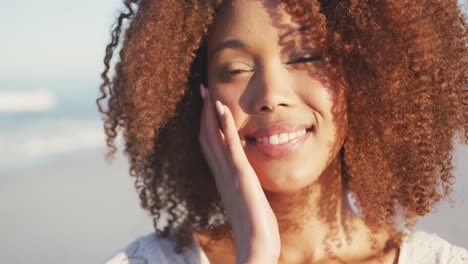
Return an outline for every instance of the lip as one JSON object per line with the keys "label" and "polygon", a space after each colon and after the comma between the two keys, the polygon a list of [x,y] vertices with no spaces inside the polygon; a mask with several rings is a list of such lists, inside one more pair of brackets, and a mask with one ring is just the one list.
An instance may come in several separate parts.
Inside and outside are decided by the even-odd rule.
{"label": "lip", "polygon": [[252,138],[256,138],[269,137],[278,134],[284,133],[288,133],[300,131],[304,129],[309,130],[312,126],[313,125],[295,124],[286,124],[276,123],[278,124],[274,124],[262,127],[257,129],[252,133],[250,133],[246,134],[246,137]]}
{"label": "lip", "polygon": [[253,141],[249,141],[245,143],[252,148],[261,152],[267,156],[273,158],[278,158],[289,154],[301,147],[308,138],[313,131],[307,131],[304,135],[282,144],[269,144]]}

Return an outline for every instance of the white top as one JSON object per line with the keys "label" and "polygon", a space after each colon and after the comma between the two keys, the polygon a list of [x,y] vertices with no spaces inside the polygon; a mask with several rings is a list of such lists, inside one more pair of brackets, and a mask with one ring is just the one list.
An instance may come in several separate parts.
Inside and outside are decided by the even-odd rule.
{"label": "white top", "polygon": [[[192,247],[181,254],[174,253],[173,248],[173,242],[168,239],[163,239],[157,238],[155,234],[150,234],[139,238],[118,252],[104,263],[107,264],[210,264],[209,260],[195,239]],[[451,244],[434,234],[430,234],[420,231],[416,231],[406,238],[401,245],[398,263],[401,264],[468,264],[468,251],[460,247]]]}

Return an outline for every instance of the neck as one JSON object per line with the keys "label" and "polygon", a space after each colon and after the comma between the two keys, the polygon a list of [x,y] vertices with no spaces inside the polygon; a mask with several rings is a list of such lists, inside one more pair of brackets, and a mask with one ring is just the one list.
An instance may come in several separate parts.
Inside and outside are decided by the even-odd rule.
{"label": "neck", "polygon": [[354,214],[346,196],[346,191],[342,181],[342,172],[339,157],[337,157],[315,183],[294,193],[274,193],[266,191],[267,198],[277,218],[281,239],[281,250],[280,263],[297,263],[306,262],[311,263],[336,253],[351,245],[352,231],[358,229],[362,233],[364,226],[358,216]]}
{"label": "neck", "polygon": [[[278,223],[281,240],[281,251],[278,263],[337,263],[343,263],[343,259],[350,260],[354,263],[369,263],[368,260],[381,253],[387,239],[386,234],[376,234],[377,249],[370,249],[369,236],[371,232],[360,217],[354,214],[346,196],[346,191],[342,181],[340,161],[337,157],[315,183],[303,189],[293,193],[274,193],[264,190],[270,204],[275,213]],[[209,253],[211,263],[235,263],[235,247],[232,240],[219,242],[211,247],[207,246],[203,248]],[[382,263],[392,263],[395,256],[395,251],[388,252],[384,249],[385,256]],[[203,244],[207,245],[210,238],[200,234],[198,238]],[[329,258],[335,258],[334,262]],[[221,260],[217,261],[218,256]]]}

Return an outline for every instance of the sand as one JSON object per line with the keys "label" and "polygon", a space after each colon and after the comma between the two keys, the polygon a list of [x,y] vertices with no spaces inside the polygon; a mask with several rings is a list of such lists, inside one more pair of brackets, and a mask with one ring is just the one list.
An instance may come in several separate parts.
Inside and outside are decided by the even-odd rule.
{"label": "sand", "polygon": [[[135,239],[152,231],[152,220],[139,206],[139,202],[133,187],[133,181],[127,174],[128,167],[125,159],[119,156],[112,165],[105,164],[103,157],[103,151],[95,149],[64,155],[59,158],[37,167],[17,170],[12,173],[0,173],[0,215],[1,219],[0,232],[0,258],[3,263],[102,263],[117,250]],[[468,151],[466,147],[458,150],[455,159],[457,163],[457,184],[453,197],[456,203],[453,209],[446,202],[434,213],[425,218],[418,224],[417,228],[436,234],[456,244],[468,247],[468,228],[466,224],[468,217]]]}
{"label": "sand", "polygon": [[0,210],[1,214],[0,237],[0,257],[3,263],[101,263],[117,250],[140,235],[148,234],[152,229],[152,221],[139,206],[139,202],[133,187],[132,179],[128,176],[126,162],[121,157],[111,166],[107,165],[102,157],[102,151],[94,150],[66,155],[41,167],[18,171],[9,175],[0,175]]}

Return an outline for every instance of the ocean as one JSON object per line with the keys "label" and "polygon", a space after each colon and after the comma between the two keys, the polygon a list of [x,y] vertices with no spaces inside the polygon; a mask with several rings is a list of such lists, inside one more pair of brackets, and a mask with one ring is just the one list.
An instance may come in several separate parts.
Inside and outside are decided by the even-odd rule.
{"label": "ocean", "polygon": [[101,118],[96,106],[95,101],[99,94],[99,81],[0,81],[0,171],[8,171],[31,166],[36,166],[64,154],[81,150],[104,147],[104,135]]}
{"label": "ocean", "polygon": [[139,236],[148,234],[152,229],[151,219],[138,205],[138,197],[133,186],[133,180],[128,174],[128,162],[120,152],[112,164],[106,163],[104,158],[105,142],[101,116],[98,112],[95,101],[99,94],[99,79],[94,81],[4,81],[0,80],[0,216],[2,225],[0,225],[0,257],[2,263],[102,263],[117,250]]}
{"label": "ocean", "polygon": [[[149,234],[153,229],[151,217],[139,205],[139,199],[134,187],[133,178],[128,175],[128,163],[120,148],[113,163],[109,164],[104,161],[105,145],[101,116],[98,112],[95,101],[99,94],[99,81],[26,81],[8,82],[0,80],[0,220],[0,258],[3,263],[102,263],[118,250],[140,236]],[[453,196],[454,209],[446,201],[418,223],[415,228],[437,234],[450,242],[464,247],[468,247],[468,229],[464,221],[468,216],[468,173],[468,147],[457,145],[454,158],[456,165],[455,174],[457,179]]]}

